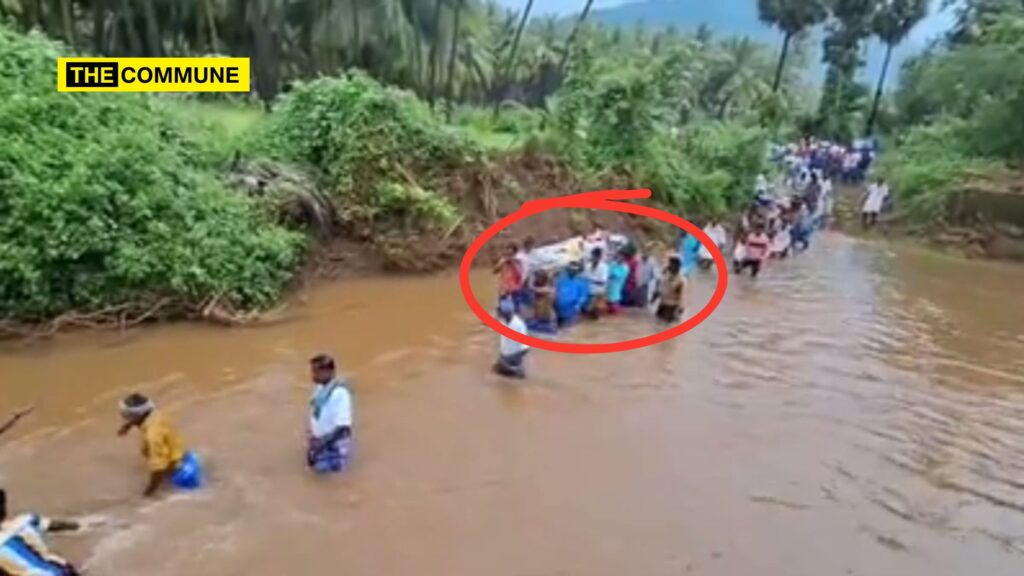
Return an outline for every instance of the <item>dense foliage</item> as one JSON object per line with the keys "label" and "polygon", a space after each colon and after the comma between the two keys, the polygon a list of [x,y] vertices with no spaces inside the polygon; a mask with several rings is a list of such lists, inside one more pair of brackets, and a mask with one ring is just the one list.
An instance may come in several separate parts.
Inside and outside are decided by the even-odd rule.
{"label": "dense foliage", "polygon": [[428,106],[411,93],[383,86],[359,73],[340,78],[325,78],[297,86],[282,100],[272,116],[266,133],[258,144],[266,153],[311,167],[334,196],[343,216],[350,225],[388,226],[398,219],[409,225],[428,228],[450,226],[458,216],[457,208],[433,188],[446,171],[480,157],[480,150],[467,138],[446,126]]}
{"label": "dense foliage", "polygon": [[156,100],[128,95],[72,95],[56,93],[54,72],[59,47],[38,36],[24,37],[0,26],[0,142],[0,295],[0,307],[6,320],[40,320],[69,310],[92,311],[127,302],[168,298],[185,307],[217,295],[238,306],[264,306],[277,298],[295,267],[301,238],[267,223],[249,201],[224,189],[191,133]]}
{"label": "dense foliage", "polygon": [[662,53],[638,51],[631,54],[615,53],[598,57],[590,46],[583,45],[573,61],[567,84],[555,95],[553,114],[553,147],[585,170],[601,173],[627,173],[652,190],[657,199],[679,210],[722,214],[745,200],[757,174],[764,169],[767,133],[762,127],[765,111],[776,98],[770,93],[773,71],[770,60],[746,42],[700,43],[690,40]]}
{"label": "dense foliage", "polygon": [[1024,65],[1024,7],[1016,4],[990,2],[979,0],[985,10],[970,10],[963,15],[970,19],[951,34],[949,41],[910,63],[895,98],[897,124],[895,138],[898,145],[886,160],[885,171],[894,181],[897,192],[907,198],[905,209],[920,220],[936,220],[942,217],[951,197],[972,174],[987,172],[1000,165],[1024,168]]}

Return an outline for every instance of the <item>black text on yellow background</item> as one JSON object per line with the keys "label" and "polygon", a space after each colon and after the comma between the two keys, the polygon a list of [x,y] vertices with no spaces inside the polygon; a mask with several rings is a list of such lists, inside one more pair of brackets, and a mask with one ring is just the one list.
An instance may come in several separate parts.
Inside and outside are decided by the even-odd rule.
{"label": "black text on yellow background", "polygon": [[250,58],[224,57],[158,58],[107,58],[84,57],[80,58],[58,58],[57,86],[58,92],[250,92]]}

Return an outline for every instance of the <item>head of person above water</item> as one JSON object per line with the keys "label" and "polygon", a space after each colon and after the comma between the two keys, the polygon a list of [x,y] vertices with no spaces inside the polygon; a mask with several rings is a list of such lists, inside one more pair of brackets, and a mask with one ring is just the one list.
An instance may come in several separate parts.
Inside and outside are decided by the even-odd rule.
{"label": "head of person above water", "polygon": [[310,359],[311,378],[314,384],[327,384],[336,377],[336,367],[334,359],[330,355],[324,354],[319,354]]}
{"label": "head of person above water", "polygon": [[604,253],[600,247],[594,247],[591,252],[591,261],[595,264],[601,261]]}
{"label": "head of person above water", "polygon": [[536,241],[532,236],[528,236],[523,243],[523,250],[528,253],[533,251],[536,245]]}
{"label": "head of person above water", "polygon": [[152,400],[141,394],[137,393],[132,393],[122,399],[119,405],[120,414],[126,423],[134,425],[141,425],[146,419],[155,409],[155,405]]}
{"label": "head of person above water", "polygon": [[548,274],[545,270],[537,270],[534,275],[534,281],[535,285],[541,287],[546,286],[550,284],[550,278]]}
{"label": "head of person above water", "polygon": [[498,315],[501,320],[505,322],[510,322],[515,313],[515,304],[508,298],[502,298],[499,303],[498,308]]}
{"label": "head of person above water", "polygon": [[510,258],[515,257],[518,252],[519,248],[517,243],[511,242],[506,246],[505,251],[505,256]]}
{"label": "head of person above water", "polygon": [[682,265],[681,263],[681,259],[678,255],[674,254],[668,257],[667,271],[672,274],[680,274]]}

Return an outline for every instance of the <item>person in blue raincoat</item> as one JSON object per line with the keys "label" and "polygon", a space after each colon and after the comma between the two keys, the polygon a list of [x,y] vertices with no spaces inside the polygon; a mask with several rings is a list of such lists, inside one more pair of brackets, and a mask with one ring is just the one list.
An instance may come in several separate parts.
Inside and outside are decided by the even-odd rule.
{"label": "person in blue raincoat", "polygon": [[689,276],[697,268],[701,243],[695,236],[683,230],[678,247],[682,265],[682,272],[684,276]]}
{"label": "person in blue raincoat", "polygon": [[581,266],[578,262],[572,262],[557,278],[555,284],[555,310],[559,326],[567,326],[574,323],[583,309],[589,298],[589,287],[586,281],[580,276]]}

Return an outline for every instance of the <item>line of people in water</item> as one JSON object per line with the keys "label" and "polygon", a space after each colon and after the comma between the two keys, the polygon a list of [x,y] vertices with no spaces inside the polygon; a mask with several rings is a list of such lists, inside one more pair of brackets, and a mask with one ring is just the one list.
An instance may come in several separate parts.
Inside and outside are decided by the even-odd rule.
{"label": "line of people in water", "polygon": [[[202,487],[206,481],[202,463],[197,453],[188,448],[178,428],[162,410],[158,410],[153,399],[133,392],[119,402],[121,422],[117,432],[121,437],[136,429],[141,437],[141,451],[148,474],[142,493],[144,497],[152,497],[166,487],[188,491]],[[334,474],[348,469],[352,450],[353,408],[352,395],[346,380],[338,376],[334,359],[322,353],[309,360],[314,391],[310,399],[306,462],[309,469],[319,474]],[[0,576],[79,576],[82,572],[71,563],[50,551],[44,538],[47,533],[74,531],[84,528],[81,522],[50,519],[32,512],[9,516],[7,492],[0,487]],[[30,406],[14,412],[0,427],[0,434],[6,432],[35,409]]]}
{"label": "line of people in water", "polygon": [[[558,244],[539,248],[531,237],[521,245],[510,243],[494,268],[498,285],[498,318],[510,329],[521,334],[552,335],[584,318],[592,320],[630,308],[647,309],[664,323],[678,323],[685,309],[686,279],[699,269],[709,270],[715,261],[711,250],[694,235],[682,231],[675,249],[662,265],[656,244],[642,251],[631,239],[597,228],[588,236],[579,236]],[[732,272],[738,276],[747,273],[756,278],[769,260],[782,259],[809,249],[814,232],[827,227],[834,205],[834,191],[830,175],[818,169],[786,178],[783,184],[772,186],[764,175],[757,177],[754,198],[733,227],[732,239],[720,219],[711,218],[701,229],[723,255],[731,249]],[[525,359],[530,347],[501,335],[499,354],[493,370],[504,376],[525,378]],[[549,257],[553,249],[562,256]]]}
{"label": "line of people in water", "polygon": [[[493,268],[498,280],[498,317],[509,328],[521,334],[553,335],[584,320],[597,320],[606,315],[616,315],[628,309],[647,310],[663,323],[677,323],[685,312],[686,286],[682,257],[672,253],[662,263],[657,246],[652,244],[642,251],[635,242],[623,236],[611,234],[599,227],[588,236],[578,236],[555,246],[538,249],[534,240],[528,237],[521,246],[515,243],[508,244],[504,255]],[[499,355],[493,370],[503,376],[525,378],[524,360],[530,348],[507,337],[501,337]]]}

